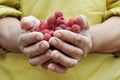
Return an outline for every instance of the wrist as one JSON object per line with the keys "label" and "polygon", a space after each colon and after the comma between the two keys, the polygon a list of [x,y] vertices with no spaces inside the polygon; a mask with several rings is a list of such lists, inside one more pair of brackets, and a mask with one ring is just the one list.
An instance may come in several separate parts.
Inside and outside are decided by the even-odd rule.
{"label": "wrist", "polygon": [[94,26],[90,28],[90,30],[92,38],[92,46],[91,51],[94,52],[92,51],[103,52],[109,52],[107,53],[112,52],[119,51],[120,49],[120,44],[119,46],[120,42],[120,36],[119,38],[120,34],[120,28],[119,30],[120,26],[120,22],[119,24],[120,20],[120,18],[118,17],[112,17],[110,18],[104,22],[100,24]]}
{"label": "wrist", "polygon": [[100,24],[90,27],[90,31],[92,43],[92,48],[91,46],[90,52],[92,52],[99,51],[100,43],[101,43],[100,39],[101,38],[99,37],[104,35],[99,35],[100,31],[99,26],[100,28],[101,24]]}
{"label": "wrist", "polygon": [[90,32],[91,36],[92,46],[90,50],[90,52],[91,52],[95,51],[95,44],[93,31],[91,27],[90,28]]}

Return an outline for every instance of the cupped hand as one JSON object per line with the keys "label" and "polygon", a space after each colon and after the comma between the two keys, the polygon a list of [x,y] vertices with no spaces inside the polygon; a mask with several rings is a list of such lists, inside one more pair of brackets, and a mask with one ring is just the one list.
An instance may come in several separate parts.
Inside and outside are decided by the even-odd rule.
{"label": "cupped hand", "polygon": [[30,64],[35,66],[36,65],[41,65],[46,62],[46,61],[50,59],[49,55],[50,53],[49,47],[50,47],[49,43],[46,41],[42,39],[44,38],[42,33],[38,32],[31,32],[29,31],[33,29],[33,28],[38,26],[39,24],[39,20],[32,16],[27,16],[29,17],[23,17],[21,20],[21,27],[23,30],[23,34],[20,35],[19,40],[19,45],[21,50],[26,56],[29,60],[29,62]]}
{"label": "cupped hand", "polygon": [[[63,71],[64,72],[68,69],[76,65],[78,62],[79,61],[83,60],[86,56],[87,54],[90,50],[92,46],[92,40],[89,27],[87,20],[87,18],[85,16],[81,15],[77,17],[76,18],[77,23],[82,29],[80,34],[79,34],[66,30],[59,30],[55,31],[54,36],[55,37],[50,38],[49,43],[49,44],[57,49],[58,50],[53,50],[53,51],[50,55],[53,61],[57,63],[59,64],[49,64],[48,67],[51,70],[55,72],[59,72],[59,68],[60,69],[62,69]],[[60,65],[58,70],[58,65],[60,64],[63,66],[60,68]],[[64,69],[61,68],[63,68],[64,65]]]}

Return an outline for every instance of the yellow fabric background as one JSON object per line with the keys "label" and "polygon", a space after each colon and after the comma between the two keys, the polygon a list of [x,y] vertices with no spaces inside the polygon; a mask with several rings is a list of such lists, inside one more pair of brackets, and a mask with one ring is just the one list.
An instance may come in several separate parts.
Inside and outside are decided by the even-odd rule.
{"label": "yellow fabric background", "polygon": [[8,16],[13,16],[19,18],[21,16],[21,12],[17,10],[20,6],[20,4],[19,0],[0,0],[0,18]]}
{"label": "yellow fabric background", "polygon": [[[80,62],[78,65],[71,69],[65,74],[58,74],[45,70],[38,66],[39,67],[32,67],[27,61],[27,60],[24,55],[20,53],[6,52],[4,50],[0,49],[0,54],[1,52],[0,59],[0,80],[120,80],[119,76],[120,72],[120,67],[119,69],[120,63],[120,58],[114,58],[112,54],[98,53],[89,53],[86,59]],[[89,24],[92,25],[98,24],[112,16],[117,15],[115,16],[120,16],[120,0],[0,0],[0,5],[3,7],[0,7],[0,17],[11,16],[20,17],[21,15],[24,16],[32,15],[38,17],[36,18],[46,20],[48,16],[53,14],[56,10],[59,10],[63,12],[66,19],[67,18],[75,17],[81,14],[83,14],[87,16],[89,21]],[[21,10],[21,12],[17,10],[18,9]],[[6,53],[8,54],[3,54]]]}

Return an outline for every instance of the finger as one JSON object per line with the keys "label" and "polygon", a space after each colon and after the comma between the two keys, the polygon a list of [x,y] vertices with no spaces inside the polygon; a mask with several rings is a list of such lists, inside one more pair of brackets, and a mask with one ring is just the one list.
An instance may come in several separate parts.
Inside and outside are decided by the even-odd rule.
{"label": "finger", "polygon": [[82,49],[88,48],[89,49],[90,48],[89,45],[91,46],[90,42],[90,38],[89,40],[87,36],[85,36],[71,32],[72,31],[62,30],[57,30],[56,32],[55,30],[54,36],[57,37],[62,40],[72,44],[73,45]]}
{"label": "finger", "polygon": [[78,60],[71,58],[63,54],[56,50],[55,50],[50,54],[52,55],[50,55],[53,61],[62,65],[66,67],[66,68],[70,68],[74,66],[78,63]]}
{"label": "finger", "polygon": [[29,30],[35,27],[39,26],[40,22],[38,19],[33,16],[29,16],[27,17],[23,17],[21,20],[21,28],[25,30]]}
{"label": "finger", "polygon": [[45,53],[37,56],[29,59],[29,63],[34,66],[40,65],[44,63],[49,60],[50,60],[50,55],[52,51],[49,49],[45,52]]}
{"label": "finger", "polygon": [[65,67],[54,63],[50,63],[48,66],[48,70],[50,70],[57,73],[65,73],[67,71],[67,67],[66,69]]}
{"label": "finger", "polygon": [[48,42],[46,41],[41,41],[37,43],[28,47],[23,48],[23,50],[22,50],[25,55],[29,58],[31,58],[41,54],[46,51],[49,47],[50,46]]}
{"label": "finger", "polygon": [[53,63],[55,62],[51,59],[49,59],[49,60],[42,64],[41,67],[45,69],[48,69],[48,65],[51,63]]}
{"label": "finger", "polygon": [[59,73],[65,73],[67,70],[68,69],[63,66],[54,62],[53,60],[50,60],[46,62],[41,65],[42,68],[47,69],[54,72]]}
{"label": "finger", "polygon": [[71,57],[79,60],[81,57],[82,59],[82,55],[84,55],[83,51],[79,48],[65,42],[55,37],[52,37],[49,41],[49,43],[57,49],[63,52]]}
{"label": "finger", "polygon": [[19,39],[19,43],[21,47],[22,45],[24,47],[36,42],[37,42],[43,39],[43,34],[39,32],[32,32],[30,33],[22,34]]}
{"label": "finger", "polygon": [[86,29],[88,29],[89,28],[88,23],[87,17],[85,15],[81,15],[77,17],[76,16],[76,21],[78,25],[80,25],[83,30]]}

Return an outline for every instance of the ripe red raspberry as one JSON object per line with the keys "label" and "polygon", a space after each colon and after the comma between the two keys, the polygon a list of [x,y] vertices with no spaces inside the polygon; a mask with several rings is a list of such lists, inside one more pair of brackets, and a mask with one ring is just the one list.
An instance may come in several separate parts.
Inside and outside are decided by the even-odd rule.
{"label": "ripe red raspberry", "polygon": [[71,28],[70,27],[66,27],[65,30],[67,30],[71,31]]}
{"label": "ripe red raspberry", "polygon": [[59,27],[63,28],[61,29],[66,29],[67,25],[63,24],[60,24]]}
{"label": "ripe red raspberry", "polygon": [[67,22],[65,20],[64,17],[58,17],[57,20],[57,25],[64,24]]}
{"label": "ripe red raspberry", "polygon": [[71,31],[76,33],[80,33],[81,29],[81,27],[79,25],[75,24],[71,26]]}
{"label": "ripe red raspberry", "polygon": [[54,30],[56,31],[57,30],[61,30],[63,28],[60,27],[58,27]]}
{"label": "ripe red raspberry", "polygon": [[41,20],[40,20],[39,28],[43,23],[44,25],[45,21]]}
{"label": "ripe red raspberry", "polygon": [[48,41],[51,37],[52,36],[48,33],[45,33],[44,36],[44,40]]}
{"label": "ripe red raspberry", "polygon": [[60,11],[56,11],[54,15],[55,15],[56,18],[64,16],[62,15],[64,14]]}
{"label": "ripe red raspberry", "polygon": [[45,22],[41,24],[39,25],[41,26],[39,26],[41,30],[48,29],[50,29],[50,26]]}
{"label": "ripe red raspberry", "polygon": [[44,33],[42,34],[49,33],[49,30],[47,29],[45,29],[40,32]]}
{"label": "ripe red raspberry", "polygon": [[74,18],[70,18],[67,23],[70,28],[72,25],[77,23],[75,19]]}
{"label": "ripe red raspberry", "polygon": [[54,35],[54,31],[52,30],[50,30],[49,33],[52,37]]}
{"label": "ripe red raspberry", "polygon": [[30,31],[34,32],[33,31],[41,32],[41,29],[38,27],[35,28]]}
{"label": "ripe red raspberry", "polygon": [[51,15],[53,16],[50,16],[47,20],[48,25],[56,25],[56,20],[55,16]]}

